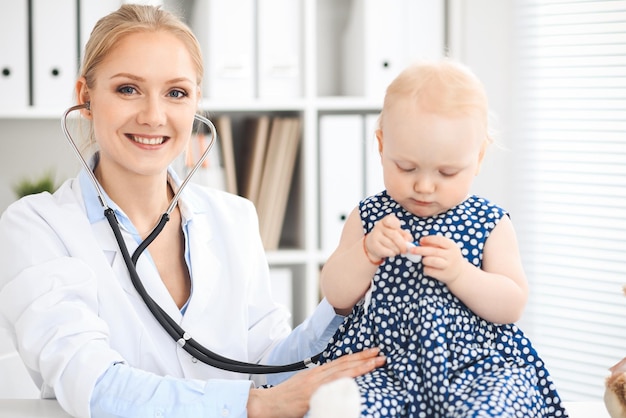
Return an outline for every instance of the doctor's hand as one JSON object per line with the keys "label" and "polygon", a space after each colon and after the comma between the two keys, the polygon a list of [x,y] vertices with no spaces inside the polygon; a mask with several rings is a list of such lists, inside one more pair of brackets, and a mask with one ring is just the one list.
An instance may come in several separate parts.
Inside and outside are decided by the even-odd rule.
{"label": "doctor's hand", "polygon": [[355,377],[369,372],[385,364],[385,357],[379,356],[379,348],[373,348],[361,352],[343,356],[338,359],[320,366],[305,370],[298,373],[283,383],[268,389],[251,389],[247,405],[248,417],[253,418],[302,418],[309,409],[309,404],[312,394],[322,385],[343,377]]}

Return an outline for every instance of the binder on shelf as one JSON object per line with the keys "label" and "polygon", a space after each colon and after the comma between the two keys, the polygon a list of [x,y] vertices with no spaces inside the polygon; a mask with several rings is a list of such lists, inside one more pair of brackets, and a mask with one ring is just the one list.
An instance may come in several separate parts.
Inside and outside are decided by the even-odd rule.
{"label": "binder on shelf", "polygon": [[225,190],[230,193],[237,194],[237,182],[232,129],[231,120],[230,116],[226,115],[220,115],[215,120],[215,124],[219,142],[221,147],[221,155],[223,163],[225,179]]}
{"label": "binder on shelf", "polygon": [[255,203],[257,210],[259,221],[259,231],[266,251],[274,249],[270,245],[268,239],[268,231],[271,226],[272,203],[275,196],[278,156],[278,150],[280,149],[284,127],[284,118],[279,117],[272,118],[265,159],[261,176],[261,182],[259,187],[258,198]]}
{"label": "binder on shelf", "polygon": [[364,145],[365,155],[365,172],[364,176],[365,182],[365,197],[379,193],[385,189],[382,168],[381,158],[375,133],[378,128],[378,124],[379,114],[365,114],[365,121]]}
{"label": "binder on shelf", "polygon": [[363,175],[364,163],[363,139],[364,131],[364,121],[362,115],[354,114],[334,114],[319,116],[319,160],[320,248],[324,254],[329,255],[337,247],[345,221],[350,213],[358,204],[363,197],[364,183]]}
{"label": "binder on shelf", "polygon": [[92,30],[99,19],[116,10],[125,2],[121,0],[99,0],[95,1],[91,0],[79,0],[79,20],[78,24],[79,28],[78,32],[79,36],[80,54],[80,60],[84,55],[84,51],[85,45],[89,38]]}
{"label": "binder on shelf", "polygon": [[[387,86],[399,72],[412,62],[420,58],[441,58],[444,54],[444,45],[443,38],[445,25],[443,0],[395,0],[391,2],[384,0],[354,0],[342,42],[342,94],[350,96],[362,96],[374,99],[382,99]],[[422,23],[426,28],[419,28]]]}
{"label": "binder on shelf", "polygon": [[270,117],[265,114],[255,118],[251,118],[246,121],[246,141],[243,147],[242,164],[239,171],[240,185],[241,195],[249,199],[256,205],[258,202],[258,195],[260,187],[270,130]]}
{"label": "binder on shelf", "polygon": [[299,145],[301,137],[300,121],[299,117],[277,117],[272,120],[272,124],[266,159],[264,166],[258,200],[257,209],[259,220],[260,233],[266,252],[278,249],[286,209]]}
{"label": "binder on shelf", "polygon": [[17,0],[0,6],[3,17],[3,22],[0,26],[0,88],[2,92],[0,96],[0,108],[18,109],[27,107],[29,103],[29,91],[28,22],[28,0]]}
{"label": "binder on shelf", "polygon": [[408,26],[408,37],[409,41],[408,48],[409,61],[414,61],[418,59],[438,59],[442,58],[446,55],[445,26],[446,17],[444,0],[419,0],[408,2],[408,10],[407,15],[411,17],[411,22]]}
{"label": "binder on shelf", "polygon": [[76,0],[31,0],[32,8],[31,12],[32,66],[32,87],[33,105],[39,107],[53,107],[61,109],[71,105],[78,65],[77,37],[78,39],[77,6]]}
{"label": "binder on shelf", "polygon": [[207,0],[196,1],[192,19],[191,26],[201,45],[205,66],[203,95],[208,98],[215,99],[246,99],[253,98],[255,94],[254,70],[255,50],[255,15],[254,0]]}
{"label": "binder on shelf", "polygon": [[303,38],[302,34],[303,22],[302,0],[257,0],[258,18],[257,23],[258,30],[257,37],[258,41],[257,45],[258,98],[290,98],[301,97],[303,88],[302,65]]}
{"label": "binder on shelf", "polygon": [[300,118],[294,117],[292,118],[287,118],[284,134],[282,147],[279,155],[282,157],[279,165],[280,171],[278,175],[278,182],[275,193],[274,211],[272,211],[271,223],[267,233],[270,248],[278,249],[285,220],[285,216],[289,198],[289,194],[293,180],[296,162],[301,136]]}

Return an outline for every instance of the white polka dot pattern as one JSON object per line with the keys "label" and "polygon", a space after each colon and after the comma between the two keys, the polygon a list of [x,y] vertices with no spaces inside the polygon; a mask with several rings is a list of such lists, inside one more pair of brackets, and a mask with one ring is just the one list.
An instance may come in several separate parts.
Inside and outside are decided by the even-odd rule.
{"label": "white polka dot pattern", "polygon": [[[385,366],[357,379],[362,399],[362,417],[464,417],[567,417],[547,370],[528,339],[514,324],[494,324],[475,315],[440,282],[423,274],[421,263],[415,263],[402,256],[389,258],[380,266],[373,280],[369,305],[366,310],[363,301],[359,302],[332,339],[322,357],[322,362],[374,346],[379,346],[388,360]],[[451,238],[459,245],[465,258],[478,267],[482,264],[482,250],[489,233],[506,213],[501,208],[475,195],[443,214],[430,218],[420,218],[408,213],[384,192],[361,202],[360,209],[365,233],[369,232],[378,220],[393,212],[417,240],[423,235],[438,234]]]}

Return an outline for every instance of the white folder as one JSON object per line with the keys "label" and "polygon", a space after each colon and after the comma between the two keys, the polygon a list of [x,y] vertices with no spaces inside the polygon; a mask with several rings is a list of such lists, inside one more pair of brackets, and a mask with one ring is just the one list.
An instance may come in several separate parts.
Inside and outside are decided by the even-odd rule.
{"label": "white folder", "polygon": [[352,96],[362,96],[378,100],[383,98],[387,86],[407,65],[420,58],[438,58],[443,56],[443,38],[445,26],[443,7],[443,0],[353,0],[347,25],[342,41],[342,94]]}
{"label": "white folder", "polygon": [[205,68],[203,93],[205,97],[213,99],[249,99],[254,97],[255,93],[254,71],[255,49],[255,12],[253,0],[196,0],[191,25],[202,46]]}
{"label": "white folder", "polygon": [[0,108],[18,109],[27,107],[29,103],[29,72],[28,49],[28,0],[17,0],[10,2],[5,2],[0,8],[3,22],[0,26],[0,92]]}
{"label": "white folder", "polygon": [[408,2],[408,15],[411,19],[411,24],[408,25],[408,37],[409,41],[408,50],[410,62],[420,59],[438,59],[442,58],[446,55],[445,46],[445,0],[414,0]]}
{"label": "white folder", "polygon": [[271,292],[273,300],[287,309],[292,314],[294,306],[293,301],[293,277],[292,270],[286,267],[272,267],[270,270],[270,276]]}
{"label": "white folder", "polygon": [[79,10],[79,20],[80,52],[81,61],[84,54],[85,45],[89,38],[92,30],[99,19],[116,10],[123,4],[123,0],[79,0],[80,5]]}
{"label": "white folder", "polygon": [[258,78],[258,98],[293,98],[302,96],[302,78],[303,24],[303,9],[301,0],[258,0],[257,5],[258,18],[257,22],[258,28],[258,60],[257,64]]}
{"label": "white folder", "polygon": [[379,193],[385,189],[382,166],[378,143],[375,133],[378,128],[378,124],[379,114],[366,114],[365,119],[364,146],[365,152],[365,172],[364,176],[365,182],[365,196],[370,196]]}
{"label": "white folder", "polygon": [[319,127],[320,223],[320,247],[324,255],[329,255],[337,247],[346,218],[363,197],[364,191],[363,168],[364,155],[363,150],[363,141],[364,121],[362,115],[334,115],[320,115]]}
{"label": "white folder", "polygon": [[39,107],[52,107],[62,109],[72,104],[74,88],[78,65],[78,50],[77,43],[78,33],[76,0],[32,0],[32,73],[33,105]]}

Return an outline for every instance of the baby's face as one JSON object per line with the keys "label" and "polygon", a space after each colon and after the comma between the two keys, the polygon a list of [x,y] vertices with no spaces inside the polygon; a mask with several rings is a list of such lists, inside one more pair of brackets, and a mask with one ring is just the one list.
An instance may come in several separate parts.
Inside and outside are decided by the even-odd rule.
{"label": "baby's face", "polygon": [[378,136],[381,152],[385,185],[388,193],[408,211],[420,217],[433,216],[442,213],[462,202],[469,193],[474,177],[478,173],[484,152],[486,133],[484,127],[476,117],[468,116],[449,117],[419,110],[415,104],[404,101],[385,111],[382,122],[383,130],[378,132]]}

